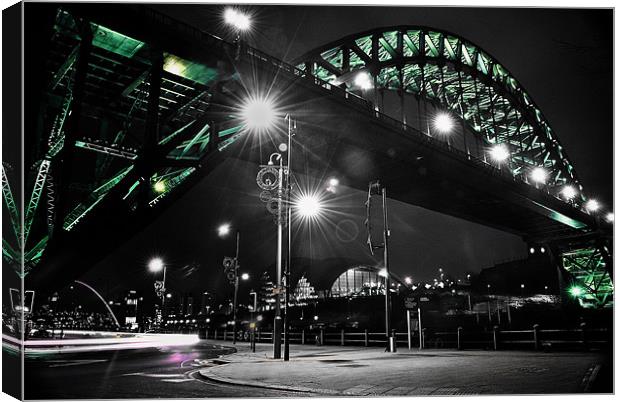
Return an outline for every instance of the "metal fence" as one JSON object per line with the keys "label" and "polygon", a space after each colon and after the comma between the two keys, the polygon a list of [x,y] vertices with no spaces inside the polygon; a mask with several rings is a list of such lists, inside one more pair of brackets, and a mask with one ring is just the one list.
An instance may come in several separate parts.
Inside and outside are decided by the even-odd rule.
{"label": "metal fence", "polygon": [[[488,349],[494,350],[507,349],[523,349],[542,350],[564,348],[573,348],[587,349],[607,347],[612,344],[611,330],[603,329],[592,329],[582,326],[577,329],[541,329],[535,325],[532,329],[524,330],[501,330],[496,326],[490,331],[466,331],[460,327],[455,331],[434,331],[424,328],[421,337],[418,331],[413,331],[408,340],[408,333],[392,331],[397,345],[411,348],[421,348]],[[297,344],[332,345],[349,346],[382,346],[386,344],[386,337],[384,332],[370,332],[368,330],[353,332],[342,331],[320,330],[305,330],[289,333],[290,343]],[[225,329],[206,330],[203,336],[208,339],[233,341],[233,332]],[[256,343],[269,343],[273,341],[273,331],[255,331],[255,339]],[[250,342],[250,331],[239,331],[237,335],[237,341],[244,342]]]}

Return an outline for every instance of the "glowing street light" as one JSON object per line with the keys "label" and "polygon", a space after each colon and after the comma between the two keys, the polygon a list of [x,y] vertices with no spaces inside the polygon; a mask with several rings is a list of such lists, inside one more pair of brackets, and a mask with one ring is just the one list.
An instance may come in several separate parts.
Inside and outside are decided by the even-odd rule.
{"label": "glowing street light", "polygon": [[248,280],[250,277],[248,273],[244,273],[241,275],[241,279],[244,280]]}
{"label": "glowing street light", "polygon": [[312,218],[317,216],[321,213],[322,207],[321,203],[318,197],[314,195],[302,195],[299,199],[294,202],[294,206],[297,211],[302,217],[307,218]]}
{"label": "glowing street light", "polygon": [[355,77],[354,81],[355,85],[359,87],[363,90],[367,90],[372,88],[373,84],[371,76],[367,72],[363,71],[363,72],[358,73]]}
{"label": "glowing street light", "polygon": [[231,229],[230,224],[226,223],[219,226],[217,230],[218,232],[218,236],[223,237],[227,236],[230,232]]}
{"label": "glowing street light", "polygon": [[249,17],[240,11],[233,8],[227,8],[224,12],[224,21],[239,31],[243,31],[248,30],[251,26],[251,21]]}
{"label": "glowing street light", "polygon": [[451,116],[448,113],[442,112],[436,115],[433,120],[433,125],[434,129],[440,132],[445,134],[450,132],[454,127],[454,122]]}
{"label": "glowing street light", "polygon": [[156,258],[151,259],[148,265],[149,271],[154,273],[157,272],[161,271],[165,269],[165,267],[164,263],[162,259],[158,257],[154,257]]}
{"label": "glowing street light", "polygon": [[586,202],[585,207],[589,212],[593,212],[597,211],[600,207],[600,204],[595,199],[591,199]]}
{"label": "glowing street light", "polygon": [[545,183],[547,179],[548,175],[547,171],[541,167],[537,167],[532,170],[530,174],[531,179],[536,183]]}
{"label": "glowing street light", "polygon": [[568,200],[570,200],[574,198],[577,194],[577,193],[576,189],[572,186],[570,185],[565,185],[561,191],[561,194]]}
{"label": "glowing street light", "polygon": [[610,212],[605,215],[606,222],[613,223],[614,221],[614,214],[611,212]]}
{"label": "glowing street light", "polygon": [[339,180],[336,178],[330,178],[327,183],[328,185],[328,186],[326,190],[327,191],[331,193],[336,193],[337,190],[336,190],[339,185]]}
{"label": "glowing street light", "polygon": [[413,281],[411,277],[408,276],[404,278],[404,280],[407,285],[411,285]]}
{"label": "glowing street light", "polygon": [[569,290],[570,295],[576,298],[584,294],[584,290],[582,287],[575,285],[574,285],[570,287]]}
{"label": "glowing street light", "polygon": [[158,193],[162,193],[165,192],[167,187],[166,186],[165,182],[161,180],[160,180],[156,182],[155,182],[153,186],[154,191]]}
{"label": "glowing street light", "polygon": [[495,144],[490,151],[490,154],[491,158],[497,162],[502,162],[509,158],[510,157],[510,153],[507,147],[503,144]]}
{"label": "glowing street light", "polygon": [[241,107],[241,111],[240,116],[244,124],[248,129],[260,132],[266,131],[274,126],[277,115],[275,105],[271,99],[265,97],[255,96],[248,98]]}

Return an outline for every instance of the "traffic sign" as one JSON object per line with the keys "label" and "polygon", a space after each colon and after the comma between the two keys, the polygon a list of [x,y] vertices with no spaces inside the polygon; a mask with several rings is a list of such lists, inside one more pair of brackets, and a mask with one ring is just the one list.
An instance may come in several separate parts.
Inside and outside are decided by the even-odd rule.
{"label": "traffic sign", "polygon": [[410,297],[406,297],[404,301],[405,309],[413,309],[417,308],[418,304],[418,302],[414,296],[408,296]]}

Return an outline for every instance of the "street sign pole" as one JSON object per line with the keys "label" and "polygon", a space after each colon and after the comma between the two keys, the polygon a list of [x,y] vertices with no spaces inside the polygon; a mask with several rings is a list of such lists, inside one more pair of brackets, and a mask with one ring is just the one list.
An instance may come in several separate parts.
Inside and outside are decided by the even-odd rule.
{"label": "street sign pole", "polygon": [[412,337],[411,326],[411,310],[407,309],[407,327],[408,335],[407,339],[408,347],[409,351],[411,348],[411,341]]}
{"label": "street sign pole", "polygon": [[417,310],[418,312],[418,319],[419,339],[419,349],[422,350],[424,345],[423,333],[422,328],[422,320],[421,309],[419,306]]}

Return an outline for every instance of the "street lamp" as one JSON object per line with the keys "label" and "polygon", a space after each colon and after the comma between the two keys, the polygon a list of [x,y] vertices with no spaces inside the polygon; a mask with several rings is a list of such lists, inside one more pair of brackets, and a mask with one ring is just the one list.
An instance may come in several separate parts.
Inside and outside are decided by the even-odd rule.
{"label": "street lamp", "polygon": [[159,257],[155,257],[149,261],[148,266],[149,271],[153,273],[157,273],[163,270],[163,276],[162,281],[155,281],[155,290],[157,295],[161,297],[162,321],[165,316],[165,293],[166,289],[165,285],[166,277],[166,266],[163,260]]}
{"label": "street lamp", "polygon": [[224,12],[224,21],[229,25],[239,32],[240,31],[244,31],[250,29],[251,25],[250,17],[236,9],[232,8],[226,8]]}
{"label": "street lamp", "polygon": [[492,159],[497,162],[499,163],[504,161],[510,157],[510,153],[507,147],[503,144],[497,144],[493,146],[489,152]]}
{"label": "street lamp", "polygon": [[545,183],[547,179],[548,175],[547,171],[544,169],[540,167],[536,167],[531,171],[530,176],[532,180],[536,183]]}
{"label": "street lamp", "polygon": [[328,183],[326,190],[327,191],[331,193],[336,193],[337,189],[337,188],[339,185],[339,180],[336,178],[330,178],[327,183]]}
{"label": "street lamp", "polygon": [[574,187],[570,185],[565,185],[561,191],[561,194],[568,200],[570,200],[574,198],[577,194],[577,192]]}
{"label": "street lamp", "polygon": [[599,203],[595,199],[591,199],[587,201],[585,206],[586,208],[589,212],[593,212],[597,211],[600,207]]}
{"label": "street lamp", "polygon": [[449,114],[444,112],[440,112],[434,117],[433,121],[433,125],[434,129],[443,134],[447,134],[447,133],[451,132],[454,127],[454,122],[452,118]]}
{"label": "street lamp", "polygon": [[613,223],[614,221],[614,214],[611,212],[610,212],[605,215],[606,222]]}
{"label": "street lamp", "polygon": [[372,79],[368,73],[364,71],[362,71],[355,76],[354,82],[356,86],[363,90],[368,90],[372,88],[373,84]]}
{"label": "street lamp", "polygon": [[244,125],[249,129],[260,133],[268,130],[273,127],[277,116],[277,113],[274,101],[268,97],[260,96],[251,96],[241,105],[240,117]]}
{"label": "street lamp", "polygon": [[322,209],[322,205],[320,200],[318,196],[313,194],[307,194],[303,195],[294,201],[294,207],[299,215],[305,219],[309,219],[317,217],[321,213]]}
{"label": "street lamp", "polygon": [[[236,344],[237,330],[237,297],[239,285],[239,255],[240,233],[238,229],[236,232],[236,239],[235,256],[233,261],[234,283],[233,311],[233,344]],[[230,224],[222,224],[217,229],[219,237],[224,238],[230,233],[231,229]],[[245,279],[249,278],[249,274],[243,274],[247,276]]]}

